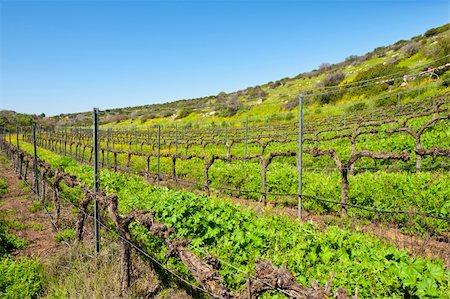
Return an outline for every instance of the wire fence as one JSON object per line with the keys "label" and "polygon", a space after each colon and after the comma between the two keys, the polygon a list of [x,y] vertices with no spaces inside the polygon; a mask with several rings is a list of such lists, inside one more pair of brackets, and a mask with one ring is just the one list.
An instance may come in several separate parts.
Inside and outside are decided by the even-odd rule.
{"label": "wire fence", "polygon": [[[61,199],[72,207],[77,209],[77,211],[86,217],[91,219],[110,233],[133,248],[137,253],[147,258],[157,265],[162,269],[186,285],[193,289],[201,292],[213,298],[232,298],[228,296],[222,296],[209,291],[200,285],[193,284],[189,278],[184,277],[174,270],[169,268],[160,261],[147,252],[145,249],[119,234],[116,229],[112,229],[108,224],[93,215],[82,209],[71,201],[64,197],[58,197],[58,200]],[[281,288],[283,284],[278,283],[274,284],[270,283],[271,279],[263,278],[251,274],[220,258],[215,258],[222,263],[247,276],[248,290],[248,298],[253,298],[248,278],[251,278],[254,282],[258,282],[272,290],[276,290],[290,298],[300,298],[296,294]],[[27,181],[28,163],[25,169],[19,168],[16,163],[25,164],[25,152],[16,147],[11,144],[7,147],[4,140],[0,140],[2,150],[13,163],[15,169],[22,178],[22,173]],[[41,169],[41,179],[43,183],[49,181],[51,187],[58,189],[58,177],[57,172],[51,174],[44,161],[39,158],[39,162]],[[44,203],[46,195],[45,192],[39,193],[39,185],[34,186],[30,185],[31,190],[42,197],[37,199]],[[57,224],[58,222],[50,212],[46,209],[46,211],[52,224],[57,231],[58,229]],[[209,254],[207,249],[196,246],[195,249],[207,254]],[[69,188],[77,188],[77,186],[70,184],[62,180]],[[314,287],[311,292],[323,292]],[[77,178],[70,175],[72,180]],[[49,179],[45,176],[49,174]],[[52,175],[54,180],[50,180]],[[35,178],[31,181],[36,181]],[[81,188],[86,190],[86,187]],[[18,158],[14,159],[16,155]]]}

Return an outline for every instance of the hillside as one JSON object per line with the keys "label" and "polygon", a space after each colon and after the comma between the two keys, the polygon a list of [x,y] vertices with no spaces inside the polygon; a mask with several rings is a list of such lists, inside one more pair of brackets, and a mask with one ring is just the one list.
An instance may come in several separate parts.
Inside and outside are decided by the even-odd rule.
{"label": "hillside", "polygon": [[[171,122],[190,125],[201,123],[217,123],[233,121],[243,121],[248,116],[261,121],[284,120],[294,118],[298,103],[297,96],[301,93],[317,95],[305,99],[305,115],[335,113],[335,105],[345,105],[393,93],[416,88],[423,88],[424,92],[434,92],[430,86],[437,81],[444,81],[435,92],[442,93],[447,89],[450,74],[448,65],[435,71],[433,68],[447,65],[450,61],[450,38],[449,31],[450,23],[440,27],[431,29],[408,40],[401,40],[392,45],[379,47],[362,56],[350,56],[342,62],[333,65],[324,63],[314,70],[289,78],[285,78],[230,93],[224,93],[193,99],[186,99],[168,103],[112,109],[101,112],[101,125],[143,126]],[[55,117],[16,115],[9,111],[0,111],[0,126],[15,123],[25,125],[34,119],[43,125],[68,125],[85,126],[91,124],[91,112],[64,114]],[[420,76],[411,76],[408,80],[407,75],[413,75],[430,69],[434,71]]]}
{"label": "hillside", "polygon": [[[429,30],[422,35],[414,37],[409,40],[402,40],[392,45],[385,47],[379,47],[363,56],[350,56],[343,62],[332,65],[324,63],[316,70],[300,74],[292,78],[286,78],[227,94],[222,92],[217,95],[194,99],[189,99],[163,104],[140,106],[106,110],[101,119],[102,124],[117,124],[129,126],[156,124],[174,120],[180,123],[206,123],[239,120],[244,120],[247,115],[256,116],[265,120],[280,120],[292,118],[296,114],[291,112],[297,107],[297,97],[300,92],[311,93],[322,93],[333,86],[348,87],[353,89],[346,92],[309,98],[305,104],[309,108],[306,113],[338,104],[350,103],[406,89],[425,85],[437,79],[428,75],[425,80],[413,80],[404,85],[403,75],[412,74],[450,62],[450,57],[440,59],[450,52],[449,24],[440,27]],[[87,124],[91,123],[91,113],[86,114],[64,115],[54,118],[62,123]],[[377,86],[363,86],[356,88],[352,84],[359,81],[372,80],[379,77],[383,80],[399,78],[391,82]],[[436,73],[441,80],[449,79],[447,68]]]}

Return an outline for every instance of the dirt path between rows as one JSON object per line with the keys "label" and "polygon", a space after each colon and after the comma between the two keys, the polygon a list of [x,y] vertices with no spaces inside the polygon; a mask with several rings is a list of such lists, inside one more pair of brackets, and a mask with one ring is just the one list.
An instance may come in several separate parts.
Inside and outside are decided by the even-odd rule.
{"label": "dirt path between rows", "polygon": [[16,256],[23,256],[39,258],[44,260],[52,256],[63,248],[63,245],[58,244],[55,239],[55,231],[53,228],[48,216],[44,210],[40,210],[34,211],[31,207],[35,195],[31,190],[20,181],[13,168],[6,159],[0,156],[0,176],[7,182],[7,190],[0,202],[0,217],[13,222],[14,234],[19,237],[27,240],[27,247],[12,253]]}

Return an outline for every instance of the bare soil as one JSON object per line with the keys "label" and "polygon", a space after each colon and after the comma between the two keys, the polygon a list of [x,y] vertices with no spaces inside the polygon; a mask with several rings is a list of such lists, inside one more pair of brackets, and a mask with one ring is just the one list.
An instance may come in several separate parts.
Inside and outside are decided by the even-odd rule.
{"label": "bare soil", "polygon": [[13,233],[17,236],[27,240],[28,244],[25,249],[14,252],[14,255],[19,256],[33,257],[45,260],[52,256],[64,248],[55,239],[55,232],[47,214],[42,210],[32,212],[30,208],[35,195],[32,190],[21,182],[14,170],[8,162],[3,159],[0,163],[0,175],[6,182],[8,187],[6,193],[0,201],[0,217],[13,221],[21,226]]}

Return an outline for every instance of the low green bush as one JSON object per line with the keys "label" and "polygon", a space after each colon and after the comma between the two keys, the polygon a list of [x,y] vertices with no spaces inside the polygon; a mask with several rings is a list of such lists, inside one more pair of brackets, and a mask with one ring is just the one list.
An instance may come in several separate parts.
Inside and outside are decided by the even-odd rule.
{"label": "low green bush", "polygon": [[2,178],[0,176],[0,198],[2,198],[4,194],[5,194],[7,189],[7,185],[6,181]]}
{"label": "low green bush", "polygon": [[67,228],[69,229],[64,229],[57,232],[55,236],[55,238],[57,242],[61,242],[66,241],[64,242],[69,242],[75,239],[75,230],[72,228]]}
{"label": "low green bush", "polygon": [[16,299],[37,298],[42,291],[43,287],[43,283],[42,279],[43,273],[43,268],[41,263],[36,260],[23,258],[16,260],[10,257],[5,257],[0,260],[0,298],[9,299]]}
{"label": "low green bush", "polygon": [[10,226],[8,221],[4,219],[0,219],[0,257],[2,257],[6,255],[10,252],[15,249],[20,249],[25,247],[27,243],[26,240],[20,238],[10,233],[9,232]]}

